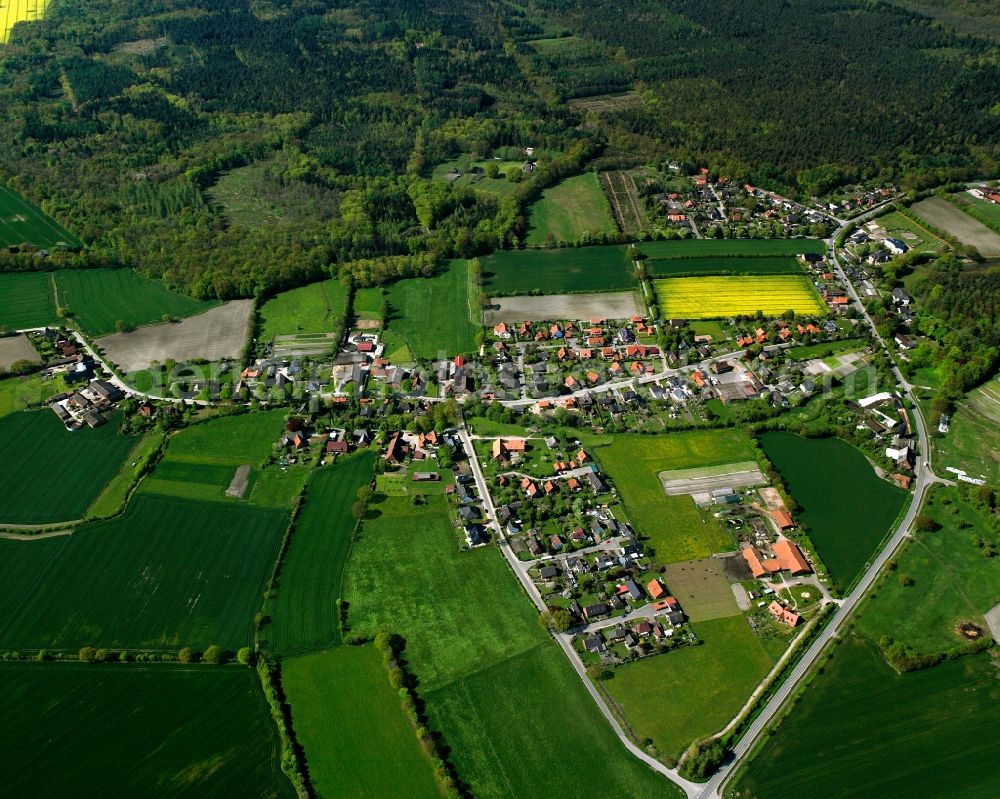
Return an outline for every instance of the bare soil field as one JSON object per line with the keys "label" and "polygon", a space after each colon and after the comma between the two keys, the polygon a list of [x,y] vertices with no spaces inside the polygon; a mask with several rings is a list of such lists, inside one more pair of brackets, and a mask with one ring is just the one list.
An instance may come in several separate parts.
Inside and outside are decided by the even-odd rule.
{"label": "bare soil field", "polygon": [[25,334],[15,336],[0,338],[0,372],[9,369],[12,364],[20,360],[24,360],[34,363],[40,363],[40,358]]}
{"label": "bare soil field", "polygon": [[949,202],[939,197],[931,197],[913,205],[910,209],[929,224],[952,235],[961,243],[973,246],[985,257],[1000,257],[1000,236],[996,233]]}
{"label": "bare soil field", "polygon": [[642,102],[641,97],[635,90],[619,94],[609,94],[570,99],[569,105],[575,109],[583,112],[600,114],[613,112],[640,105]]}
{"label": "bare soil field", "polygon": [[693,623],[736,615],[740,612],[733,593],[724,574],[722,559],[711,557],[704,559],[680,562],[666,565],[664,577],[669,590],[680,602],[683,610]]}
{"label": "bare soil field", "polygon": [[524,321],[561,319],[576,320],[596,318],[615,319],[626,319],[643,311],[637,292],[608,292],[604,293],[533,296],[496,297],[490,299],[490,308],[484,312],[485,323],[490,326],[503,322],[511,323]]}
{"label": "bare soil field", "polygon": [[179,322],[149,326],[130,332],[116,334],[97,339],[96,343],[111,361],[128,373],[148,368],[155,360],[161,363],[168,359],[184,361],[202,358],[211,361],[238,358],[246,341],[253,305],[252,300],[238,300],[229,302]]}

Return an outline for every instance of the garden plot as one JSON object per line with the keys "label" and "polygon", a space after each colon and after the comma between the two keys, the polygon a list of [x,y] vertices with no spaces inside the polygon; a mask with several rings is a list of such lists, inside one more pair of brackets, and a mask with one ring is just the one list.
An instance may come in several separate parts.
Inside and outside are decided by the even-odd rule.
{"label": "garden plot", "polygon": [[642,304],[637,292],[608,292],[592,294],[571,294],[544,296],[523,296],[490,298],[490,308],[484,312],[486,324],[492,326],[501,322],[513,323],[528,320],[553,319],[588,319],[592,318],[623,319],[643,313]]}
{"label": "garden plot", "polygon": [[338,333],[327,333],[325,334],[279,335],[275,337],[272,353],[275,357],[290,357],[322,355],[334,351],[338,345],[339,337]]}
{"label": "garden plot", "polygon": [[818,358],[810,360],[804,364],[803,370],[807,375],[815,377],[819,376],[830,375],[841,378],[866,365],[867,361],[863,353],[853,352],[822,359]]}
{"label": "garden plot", "polygon": [[26,335],[22,335],[0,338],[0,371],[8,370],[13,364],[19,361],[27,361],[31,363],[40,363],[40,358]]}
{"label": "garden plot", "polygon": [[659,475],[665,493],[669,496],[690,495],[700,504],[710,504],[711,492],[727,488],[732,489],[756,486],[768,483],[755,461],[746,461],[739,463],[684,469],[661,471]]}
{"label": "garden plot", "polygon": [[109,359],[127,373],[147,369],[153,362],[162,363],[167,360],[184,361],[198,359],[213,361],[239,358],[245,344],[253,307],[253,300],[238,300],[229,302],[198,315],[177,322],[145,327],[131,332],[115,334],[95,340]]}

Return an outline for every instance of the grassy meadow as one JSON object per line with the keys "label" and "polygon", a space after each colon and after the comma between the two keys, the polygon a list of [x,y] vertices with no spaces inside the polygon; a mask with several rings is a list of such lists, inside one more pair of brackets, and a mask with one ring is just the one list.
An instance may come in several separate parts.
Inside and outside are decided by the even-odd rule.
{"label": "grassy meadow", "polygon": [[940,435],[933,431],[931,439],[934,455],[934,466],[944,473],[945,466],[964,470],[974,477],[983,477],[992,485],[1000,484],[1000,380],[994,378],[968,393],[965,399],[959,403],[951,416],[948,433]]}
{"label": "grassy meadow", "polygon": [[86,519],[105,518],[118,512],[122,509],[130,491],[144,471],[148,460],[162,443],[163,434],[152,429],[136,441],[134,446],[122,463],[117,472],[109,481],[104,489],[87,509]]}
{"label": "grassy meadow", "polygon": [[784,794],[790,785],[808,786],[811,796],[918,796],[922,799],[953,797],[984,799],[996,796],[996,775],[988,765],[992,760],[1000,724],[1000,690],[995,665],[987,653],[965,657],[928,669],[899,675],[885,663],[872,642],[851,635],[835,649],[832,658],[788,716],[735,777],[725,795],[733,799],[762,799]]}
{"label": "grassy meadow", "polygon": [[0,308],[0,327],[5,327],[11,330],[46,326],[57,322],[52,285],[52,273],[44,272],[0,273],[0,294],[3,298]]}
{"label": "grassy meadow", "polygon": [[770,432],[760,436],[760,442],[768,458],[781,474],[792,496],[800,507],[795,519],[806,528],[835,585],[843,590],[859,576],[894,522],[907,497],[907,493],[877,476],[863,454],[849,444],[836,438],[810,439],[783,432]]}
{"label": "grassy meadow", "polygon": [[637,281],[632,274],[632,265],[626,246],[596,246],[547,250],[521,250],[499,251],[482,259],[484,290],[492,296],[503,296],[529,293],[556,294],[637,289]]}
{"label": "grassy meadow", "polygon": [[798,315],[826,315],[827,308],[806,275],[771,275],[679,277],[653,280],[653,285],[661,313],[665,317],[691,319],[725,318],[742,315],[751,316],[760,311],[767,316],[779,316],[790,309]]}
{"label": "grassy meadow", "polygon": [[275,336],[335,332],[342,327],[347,308],[347,288],[337,279],[333,278],[276,294],[260,308],[260,340],[273,341]]}
{"label": "grassy meadow", "polygon": [[273,621],[266,631],[270,648],[281,654],[341,643],[336,603],[342,594],[343,573],[351,550],[351,538],[355,525],[351,510],[359,488],[370,483],[377,454],[372,450],[364,451],[314,473],[308,485],[305,503],[295,523],[295,528],[279,579],[277,596],[268,609]]}
{"label": "grassy meadow", "polygon": [[282,685],[286,693],[297,738],[304,750],[311,781],[318,795],[327,799],[381,799],[398,793],[400,786],[405,786],[405,795],[414,799],[435,799],[440,796],[430,763],[416,737],[414,729],[391,685],[379,651],[373,645],[336,648],[330,651],[290,658],[282,664]]}
{"label": "grassy meadow", "polygon": [[566,179],[543,191],[540,198],[530,206],[528,216],[528,233],[526,239],[527,245],[542,245],[551,237],[553,241],[575,242],[586,233],[614,233],[617,229],[611,216],[606,198],[595,173],[589,172]]}
{"label": "grassy meadow", "polygon": [[470,270],[467,262],[455,259],[441,273],[431,278],[411,278],[398,281],[389,286],[388,298],[390,309],[390,318],[383,321],[388,332],[402,338],[414,356],[418,358],[436,358],[443,352],[448,356],[473,352],[476,348],[475,336],[482,329],[473,306],[477,298],[470,295]]}
{"label": "grassy meadow", "polygon": [[277,736],[255,674],[247,668],[200,666],[195,667],[126,665],[0,663],[0,711],[4,719],[0,739],[6,758],[4,771],[5,793],[11,796],[64,796],[90,794],[154,797],[244,795],[267,799],[292,798],[296,795],[277,765]]}
{"label": "grassy meadow", "polygon": [[614,676],[603,685],[620,706],[639,738],[651,738],[662,756],[677,758],[693,740],[717,731],[726,725],[744,705],[753,691],[774,664],[741,614],[695,623],[693,629],[703,643],[623,665],[614,669]]}
{"label": "grassy meadow", "polygon": [[76,269],[54,272],[59,305],[68,308],[82,328],[92,335],[98,336],[115,332],[119,321],[131,327],[160,322],[163,316],[180,317],[189,316],[211,308],[219,303],[198,300],[170,290],[162,283],[143,277],[129,269]]}
{"label": "grassy meadow", "polygon": [[754,456],[749,440],[744,433],[735,429],[675,433],[659,436],[620,435],[608,446],[598,448],[594,452],[604,469],[614,481],[623,502],[627,515],[662,563],[696,559],[734,548],[732,537],[713,517],[702,515],[688,496],[666,497],[658,476],[661,471],[715,465],[752,460]]}
{"label": "grassy meadow", "polygon": [[[477,799],[528,799],[542,795],[552,799],[615,796],[655,796],[675,799],[683,795],[674,785],[650,770],[622,747],[556,643],[547,640],[519,654],[425,694],[433,728],[440,731],[461,779],[466,782]],[[514,583],[506,573],[502,579]]]}
{"label": "grassy meadow", "polygon": [[255,612],[289,518],[287,513],[275,510],[144,495],[134,497],[122,517],[81,526],[71,535],[29,542],[0,540],[0,577],[6,589],[0,601],[0,648],[42,648],[75,650],[84,645],[114,648],[174,650],[184,646],[203,647],[214,644],[234,649],[249,643]]}
{"label": "grassy meadow", "polygon": [[0,524],[43,524],[81,519],[89,506],[115,475],[136,442],[136,438],[119,434],[117,415],[105,425],[96,429],[85,428],[70,432],[50,409],[11,413],[0,418],[0,498]]}
{"label": "grassy meadow", "polygon": [[[0,247],[6,248],[28,243],[38,248],[51,250],[63,248],[78,249],[82,247],[82,242],[36,206],[9,188],[0,183]],[[0,0],[0,45],[5,41],[11,27],[16,22],[35,19],[41,16],[49,0]]]}

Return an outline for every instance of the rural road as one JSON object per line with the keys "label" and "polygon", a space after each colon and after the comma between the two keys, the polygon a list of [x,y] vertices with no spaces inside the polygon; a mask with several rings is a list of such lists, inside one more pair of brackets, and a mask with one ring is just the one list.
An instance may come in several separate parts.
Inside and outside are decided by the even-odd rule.
{"label": "rural road", "polygon": [[[925,422],[911,392],[911,387],[899,370],[890,352],[893,373],[903,393],[912,404],[920,455],[915,468],[916,479],[909,507],[886,545],[876,557],[849,596],[843,599],[827,626],[812,644],[757,718],[752,723],[735,747],[729,761],[695,794],[701,799],[715,799],[722,796],[721,788],[749,752],[811,669],[829,642],[835,638],[853,612],[875,582],[884,567],[907,537],[929,487],[940,480],[931,470],[931,452]],[[848,279],[832,245],[836,234],[831,242],[835,271],[847,289],[854,305],[871,330],[876,341],[888,352],[886,345],[864,307],[853,285]],[[874,208],[854,221],[859,221],[877,212]]]}

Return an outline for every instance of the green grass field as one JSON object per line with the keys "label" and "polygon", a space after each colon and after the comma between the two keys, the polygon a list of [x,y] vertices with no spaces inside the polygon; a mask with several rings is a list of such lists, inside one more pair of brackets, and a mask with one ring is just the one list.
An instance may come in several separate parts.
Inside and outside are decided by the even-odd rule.
{"label": "green grass field", "polygon": [[0,274],[0,294],[3,298],[0,308],[0,327],[5,327],[11,330],[46,326],[57,322],[52,286],[52,275],[47,272],[33,272],[15,273],[10,272]]}
{"label": "green grass field", "polygon": [[114,476],[136,442],[135,437],[121,435],[118,430],[118,416],[112,417],[106,425],[95,429],[84,428],[70,433],[51,410],[41,409],[10,414],[0,418],[0,492],[0,524],[41,524],[82,519],[88,507]]}
{"label": "green grass field", "polygon": [[584,233],[614,233],[617,229],[611,216],[606,198],[595,173],[590,172],[571,177],[543,191],[541,198],[530,206],[528,218],[529,231],[525,242],[530,245],[545,244],[550,235],[554,241],[576,242]]}
{"label": "green grass field", "polygon": [[821,239],[687,239],[649,242],[641,243],[638,249],[651,260],[683,258],[712,258],[740,256],[788,256],[806,253],[821,254],[826,253],[826,245]]}
{"label": "green grass field", "polygon": [[[459,775],[478,799],[526,799],[543,795],[549,799],[577,799],[581,797],[679,797],[683,795],[675,786],[646,767],[623,748],[562,653],[553,642],[546,642],[425,695],[434,730],[440,730]],[[514,582],[506,573],[502,579]]]}
{"label": "green grass field", "polygon": [[[432,174],[433,178],[442,181],[448,180],[446,176],[451,169],[458,169],[462,174],[456,179],[448,182],[458,187],[469,187],[502,197],[511,194],[519,184],[510,180],[506,176],[508,171],[512,169],[520,171],[523,161],[508,161],[474,160],[464,158],[435,166]],[[499,171],[498,177],[490,178],[483,174],[476,174],[470,171],[474,168],[485,169],[490,163],[495,163]]]}
{"label": "green grass field", "polygon": [[150,476],[141,483],[139,491],[146,494],[157,494],[189,499],[236,502],[240,500],[225,497],[225,492],[240,465],[251,465],[250,485],[243,498],[268,506],[287,508],[291,497],[297,495],[308,474],[307,470],[290,467],[292,482],[288,493],[278,493],[262,502],[258,486],[263,476],[278,472],[279,467],[272,465],[264,467],[282,433],[286,412],[283,408],[270,411],[219,417],[184,428],[171,436],[165,453]]}
{"label": "green grass field", "polygon": [[878,218],[876,222],[885,230],[887,236],[901,240],[912,250],[920,252],[940,253],[947,245],[929,230],[903,214],[894,211]]}
{"label": "green grass field", "polygon": [[277,735],[255,675],[248,669],[235,667],[4,663],[0,665],[0,711],[4,719],[0,739],[5,754],[5,793],[12,796],[64,796],[90,794],[155,797],[241,795],[274,799],[296,795],[279,768]]}
{"label": "green grass field", "polygon": [[76,649],[84,645],[127,648],[176,649],[185,646],[204,647],[214,643],[234,649],[250,642],[254,612],[260,607],[262,589],[274,563],[289,514],[275,510],[145,495],[133,498],[123,516],[82,526],[72,535],[31,542],[0,540],[0,577],[5,588],[0,603],[0,648],[29,648]]}
{"label": "green grass field", "polygon": [[[896,558],[897,570],[888,573],[877,589],[877,599],[864,606],[857,619],[858,632],[875,642],[885,634],[924,653],[944,651],[963,642],[955,628],[961,621],[971,621],[986,629],[982,615],[1000,601],[1000,563],[996,557],[985,557],[978,544],[979,539],[1000,545],[997,533],[990,530],[976,511],[961,500],[956,489],[935,486],[923,511],[941,524],[941,530],[933,532],[916,532]],[[914,585],[904,586],[900,580],[908,576]]]}
{"label": "green grass field", "polygon": [[76,270],[61,270],[55,273],[59,305],[70,309],[83,329],[96,336],[115,332],[118,320],[131,327],[160,322],[165,314],[174,317],[189,316],[211,308],[219,303],[197,300],[169,289],[162,283],[143,277],[129,269],[80,269]]}
{"label": "green grass field", "polygon": [[666,497],[658,476],[660,471],[746,461],[754,458],[749,439],[739,430],[713,430],[676,433],[656,436],[621,435],[609,446],[596,449],[594,453],[617,487],[628,516],[662,563],[690,560],[733,549],[734,543],[730,534],[712,517],[703,517],[688,496]]}
{"label": "green grass field", "polygon": [[965,470],[971,475],[987,479],[991,485],[1000,484],[1000,380],[994,378],[968,393],[965,399],[959,403],[951,416],[948,433],[942,436],[935,433],[931,439],[934,452],[934,466],[943,472],[944,466]]}
{"label": "green grass field", "polygon": [[768,275],[678,277],[653,280],[653,287],[663,317],[690,319],[715,319],[739,316],[753,316],[759,311],[770,317],[779,316],[790,310],[799,315],[827,315],[826,307],[807,275]]}
{"label": "green grass field", "polygon": [[261,328],[259,338],[264,341],[273,341],[276,336],[283,335],[336,332],[342,325],[347,309],[347,288],[337,279],[330,279],[280,293],[268,300],[260,309]]}
{"label": "green grass field", "polygon": [[637,281],[632,275],[632,265],[627,248],[618,245],[545,250],[499,251],[481,260],[483,270],[484,290],[492,296],[502,296],[527,293],[556,294],[579,292],[597,292],[633,289],[637,287]]}
{"label": "green grass field", "polygon": [[18,377],[9,377],[0,379],[0,417],[24,410],[30,405],[37,405],[57,393],[64,391],[66,387],[61,376],[48,380],[43,380],[37,373],[24,378]]}
{"label": "green grass field", "polygon": [[381,322],[382,291],[381,287],[364,287],[355,289],[352,305],[353,315],[361,320],[375,320]]}
{"label": "green grass field", "polygon": [[431,769],[431,764],[417,740],[414,729],[402,708],[399,698],[391,686],[379,651],[373,645],[337,648],[331,651],[292,658],[282,664],[282,684],[292,710],[292,718],[297,737],[304,750],[310,777],[317,794],[325,799],[378,799],[395,795],[403,785],[406,797],[433,799],[440,796]]}
{"label": "green grass field", "polygon": [[475,336],[481,329],[480,323],[474,318],[473,305],[477,299],[470,296],[470,272],[467,262],[455,259],[441,273],[432,278],[414,278],[398,281],[389,287],[390,318],[386,324],[388,331],[403,338],[414,356],[418,358],[436,359],[443,351],[448,356],[473,352],[476,348]]}
{"label": "green grass field", "polygon": [[677,258],[650,260],[645,264],[647,274],[654,278],[662,278],[689,275],[765,275],[802,274],[804,268],[794,256],[774,256],[746,257],[734,256],[732,257]]}
{"label": "green grass field", "polygon": [[996,678],[996,667],[987,653],[948,662],[930,669],[897,675],[884,661],[872,643],[852,636],[837,648],[833,657],[773,736],[765,736],[763,746],[737,775],[725,795],[745,799],[764,799],[787,794],[789,786],[807,786],[811,796],[861,796],[986,799],[997,796],[996,774],[988,764],[993,761],[1000,724],[1000,685]]}
{"label": "green grass field", "polygon": [[769,432],[760,437],[760,442],[768,458],[781,474],[791,494],[800,506],[796,521],[806,527],[835,585],[844,590],[859,575],[896,518],[908,494],[877,476],[862,453],[847,443],[836,438],[810,439],[783,432]]}
{"label": "green grass field", "polygon": [[370,483],[377,454],[371,450],[359,453],[330,467],[315,472],[308,485],[306,500],[298,519],[279,579],[277,595],[269,610],[274,622],[266,632],[270,647],[281,654],[341,643],[335,601],[342,596],[343,573],[351,550],[351,537],[356,522],[350,512],[359,488]]}
{"label": "green grass field", "polygon": [[[82,248],[82,242],[37,207],[6,186],[0,183],[0,246],[5,248],[28,243],[38,248],[51,250],[63,248],[76,249]],[[36,6],[43,8],[48,0],[36,0],[30,3],[25,0],[6,0],[0,7],[0,44],[5,40],[9,24],[14,24],[9,16],[5,21],[5,15],[14,15],[13,20],[29,18],[17,15],[17,11]]]}
{"label": "green grass field", "polygon": [[829,342],[824,342],[808,345],[801,345],[788,348],[785,352],[788,358],[797,359],[822,358],[860,350],[867,346],[867,342],[861,339],[844,339],[839,341]]}
{"label": "green grass field", "polygon": [[615,669],[613,677],[604,686],[619,705],[640,738],[650,737],[663,755],[675,758],[695,739],[718,731],[734,717],[772,666],[772,661],[741,614],[694,624],[693,629],[704,643],[624,665]]}
{"label": "green grass field", "polygon": [[373,634],[384,627],[406,638],[406,657],[421,683],[421,692],[428,691],[532,647],[545,639],[527,599],[497,553],[489,548],[460,552],[443,495],[429,497],[426,505],[416,506],[406,497],[388,497],[372,503],[358,540],[354,545],[345,580],[344,593],[350,603],[349,620],[354,631]]}

